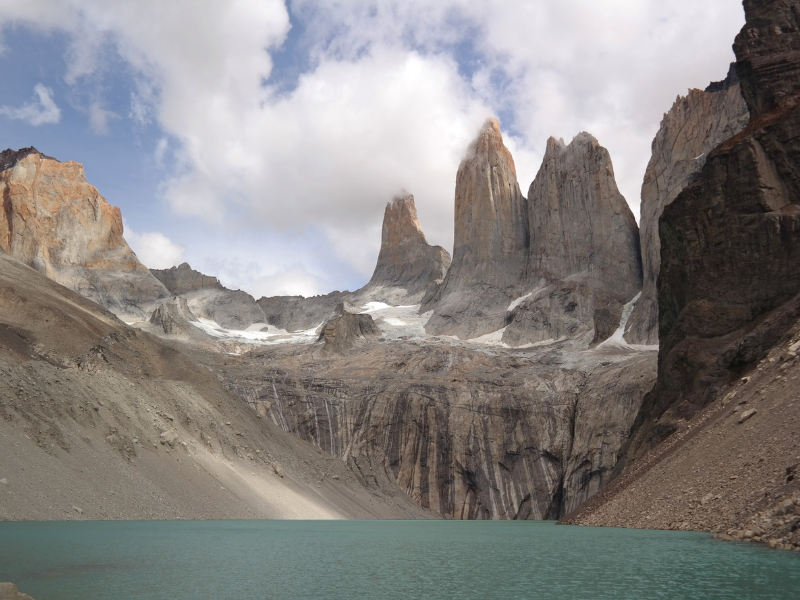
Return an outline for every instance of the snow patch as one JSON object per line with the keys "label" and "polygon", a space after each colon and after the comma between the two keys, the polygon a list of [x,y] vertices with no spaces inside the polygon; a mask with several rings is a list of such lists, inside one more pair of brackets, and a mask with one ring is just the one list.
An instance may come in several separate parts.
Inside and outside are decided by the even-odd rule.
{"label": "snow patch", "polygon": [[511,302],[507,309],[507,313],[512,311],[533,294],[533,291],[527,294],[518,298]]}
{"label": "snow patch", "polygon": [[624,338],[625,328],[630,317],[637,302],[641,296],[641,290],[631,301],[624,305],[619,325],[616,331],[609,338],[598,345],[595,349],[598,349],[609,346],[614,346],[626,348],[632,348]]}

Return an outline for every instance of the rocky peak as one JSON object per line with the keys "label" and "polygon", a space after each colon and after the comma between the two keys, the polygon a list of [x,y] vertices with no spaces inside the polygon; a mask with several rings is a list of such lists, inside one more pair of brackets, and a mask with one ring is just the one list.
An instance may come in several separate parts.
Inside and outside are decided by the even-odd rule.
{"label": "rocky peak", "polygon": [[19,161],[31,154],[39,155],[42,158],[59,162],[54,158],[47,156],[43,154],[33,147],[28,147],[17,150],[7,149],[1,152],[0,153],[0,171],[3,171],[12,167]]}
{"label": "rocky peak", "polygon": [[643,269],[643,292],[628,322],[625,339],[631,343],[653,345],[658,343],[658,307],[656,297],[656,283],[660,268],[660,241],[658,227],[659,219],[665,207],[701,172],[710,151],[745,128],[749,120],[749,111],[740,90],[736,69],[732,66],[725,80],[708,86],[705,91],[693,89],[685,96],[679,96],[671,108],[664,116],[652,144],[652,154],[646,170],[641,192],[640,226]]}
{"label": "rocky peak", "polygon": [[736,68],[736,63],[731,63],[725,79],[721,81],[712,82],[703,90],[708,93],[724,91],[740,83]]}
{"label": "rocky peak", "polygon": [[800,3],[796,0],[744,0],[746,23],[734,41],[734,51],[737,58],[736,69],[742,85],[742,93],[749,107],[753,119],[781,106],[795,104],[800,93]]}
{"label": "rocky peak", "polygon": [[170,294],[139,261],[123,238],[123,228],[120,210],[110,205],[95,188],[87,183],[82,165],[76,162],[60,162],[28,148],[16,152],[8,150],[2,153],[3,165],[10,165],[0,172],[0,193],[3,209],[0,213],[0,245],[11,255],[57,282],[100,304],[120,316],[127,318],[144,318],[150,313],[149,304]]}
{"label": "rocky peak", "polygon": [[181,265],[162,270],[154,269],[149,270],[172,294],[178,295],[201,289],[225,289],[216,277],[208,276],[202,273],[192,269],[188,263],[184,262]]}
{"label": "rocky peak", "polygon": [[584,270],[595,271],[614,281],[624,296],[632,297],[638,291],[640,283],[640,268],[638,256],[638,230],[633,216],[624,198],[617,189],[610,154],[590,133],[579,133],[568,146],[561,140],[549,139],[542,165],[530,187],[528,195],[528,218],[531,236],[529,281],[561,279]]}
{"label": "rocky peak", "polygon": [[551,137],[547,143],[542,165],[530,187],[528,195],[528,221],[530,229],[530,251],[526,275],[527,297],[514,308],[503,338],[508,344],[516,345],[549,339],[586,337],[586,343],[602,341],[619,323],[623,306],[637,294],[641,285],[641,269],[638,228],[626,201],[616,186],[610,155],[591,134],[584,132],[577,135],[570,144]]}
{"label": "rocky peak", "polygon": [[701,172],[664,210],[659,222],[661,259],[657,287],[659,310],[659,359],[657,384],[645,398],[625,454],[628,460],[635,459],[676,430],[710,402],[729,393],[730,387],[788,338],[787,334],[800,318],[800,151],[796,138],[800,127],[800,105],[793,101],[800,82],[800,30],[797,25],[800,2],[784,0],[748,0],[744,3],[747,22],[733,44],[743,93],[750,110],[751,122],[742,132],[712,149]]}
{"label": "rocky peak", "polygon": [[413,195],[405,193],[394,198],[386,207],[383,221],[381,247],[375,270],[369,283],[357,293],[378,300],[393,303],[401,302],[408,303],[418,302],[424,294],[440,283],[444,277],[451,262],[449,253],[439,246],[431,246],[427,242],[418,220]]}
{"label": "rocky peak", "polygon": [[488,119],[472,142],[458,169],[455,194],[455,220],[453,261],[442,285],[434,297],[427,298],[421,310],[435,308],[425,330],[434,334],[455,334],[462,338],[478,336],[501,328],[504,324],[506,303],[515,296],[525,269],[529,244],[526,200],[519,189],[513,157],[503,143],[499,122],[495,119]]}

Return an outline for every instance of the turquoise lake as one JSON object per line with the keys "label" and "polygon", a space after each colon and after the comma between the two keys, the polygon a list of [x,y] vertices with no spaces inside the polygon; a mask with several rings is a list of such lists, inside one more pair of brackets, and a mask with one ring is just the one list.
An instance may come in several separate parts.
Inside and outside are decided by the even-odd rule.
{"label": "turquoise lake", "polygon": [[752,544],[712,541],[710,534],[559,526],[546,522],[359,521],[152,521],[144,522],[0,522],[0,581],[12,581],[37,600],[164,599],[176,600],[323,599],[485,599],[584,598],[589,599],[800,598],[800,553],[772,551]]}

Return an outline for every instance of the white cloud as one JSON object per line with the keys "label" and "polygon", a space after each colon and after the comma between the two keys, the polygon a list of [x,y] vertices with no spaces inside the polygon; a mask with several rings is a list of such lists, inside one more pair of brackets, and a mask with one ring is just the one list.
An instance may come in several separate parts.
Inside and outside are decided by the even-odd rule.
{"label": "white cloud", "polygon": [[117,116],[114,112],[104,109],[99,103],[95,102],[90,105],[89,110],[89,121],[91,130],[98,135],[106,135],[109,133],[108,122],[110,118],[117,118]]}
{"label": "white cloud", "polygon": [[38,98],[33,102],[18,107],[0,106],[0,114],[12,119],[24,121],[31,125],[35,126],[58,123],[60,119],[61,114],[60,110],[53,100],[53,91],[40,83],[34,87],[35,96]]}
{"label": "white cloud", "polygon": [[144,232],[140,233],[132,231],[124,222],[125,239],[143,264],[149,268],[156,269],[164,269],[179,265],[183,262],[187,247],[176,243],[160,232]]}
{"label": "white cloud", "polygon": [[[740,3],[729,0],[607,0],[601,3],[589,0],[340,0],[292,0],[292,14],[303,22],[304,38],[297,47],[310,50],[309,67],[291,91],[274,80],[271,56],[289,32],[288,10],[281,0],[247,1],[207,0],[200,9],[194,0],[140,0],[114,4],[103,0],[32,0],[23,3],[0,0],[0,22],[28,22],[43,30],[63,29],[75,39],[68,56],[67,81],[78,82],[101,68],[103,44],[113,44],[136,74],[129,116],[138,123],[157,122],[169,140],[169,154],[156,154],[171,161],[162,190],[173,211],[220,224],[220,231],[237,227],[279,238],[315,226],[329,243],[316,257],[304,253],[304,268],[314,271],[337,257],[368,276],[381,239],[376,233],[384,205],[400,187],[415,194],[420,220],[430,242],[452,248],[454,176],[462,153],[487,115],[499,114],[524,194],[538,169],[548,135],[570,139],[581,130],[592,132],[611,153],[619,187],[637,214],[641,182],[659,120],[678,94],[723,77],[733,56],[730,46],[744,19]],[[268,268],[292,269],[295,259],[288,255]]]}
{"label": "white cloud", "polygon": [[328,292],[327,286],[318,278],[307,272],[301,264],[295,264],[270,275],[259,278],[251,282],[248,291],[257,298],[264,296],[289,295],[300,295],[308,297]]}

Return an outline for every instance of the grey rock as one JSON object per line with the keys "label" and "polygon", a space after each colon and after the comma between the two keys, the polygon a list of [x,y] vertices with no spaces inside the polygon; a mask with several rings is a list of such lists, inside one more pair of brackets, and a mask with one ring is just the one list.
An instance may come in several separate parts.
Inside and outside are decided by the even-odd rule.
{"label": "grey rock", "polygon": [[758,411],[755,409],[750,409],[744,412],[743,412],[739,419],[738,418],[738,423],[741,424],[743,423],[752,417],[757,414]]}
{"label": "grey rock", "polygon": [[265,314],[254,298],[244,291],[212,288],[204,288],[193,291],[186,292],[184,296],[191,311],[198,317],[213,320],[225,329],[242,330],[259,323],[268,323]]}
{"label": "grey rock", "polygon": [[580,133],[568,146],[561,140],[549,139],[542,165],[528,192],[528,224],[530,228],[530,250],[525,277],[527,291],[533,293],[513,310],[510,321],[502,340],[513,345],[584,335],[588,341],[601,342],[616,329],[617,324],[610,322],[641,289],[641,268],[638,227],[624,198],[617,189],[609,153],[589,133]]}
{"label": "grey rock", "polygon": [[369,282],[354,295],[364,301],[380,301],[394,305],[418,303],[426,293],[431,293],[441,284],[450,265],[451,258],[448,252],[439,246],[432,246],[428,244],[418,220],[413,195],[406,193],[396,197],[386,206],[382,229],[381,247],[375,270]]}
{"label": "grey rock", "polygon": [[185,298],[177,296],[162,304],[154,310],[149,320],[149,324],[155,328],[155,333],[178,337],[182,339],[205,339],[211,337],[193,324],[199,321],[192,312]]}
{"label": "grey rock", "polygon": [[698,176],[706,162],[708,153],[721,143],[742,131],[749,121],[749,111],[742,95],[734,68],[725,81],[711,85],[704,91],[693,89],[684,97],[678,97],[669,112],[665,113],[658,132],[652,143],[652,153],[642,185],[640,218],[643,271],[643,292],[628,323],[625,338],[630,343],[652,345],[658,344],[658,306],[656,296],[656,284],[661,262],[658,223],[665,206],[671,204],[678,194]]}
{"label": "grey rock", "polygon": [[377,340],[383,334],[369,314],[359,314],[343,303],[339,303],[335,314],[323,326],[318,341],[323,343],[323,352],[327,354],[340,354],[366,342]]}
{"label": "grey rock", "polygon": [[351,292],[345,292],[335,291],[328,294],[310,297],[296,296],[284,296],[262,297],[257,302],[265,315],[266,323],[290,332],[303,331],[319,327],[334,313],[338,304],[351,298]]}
{"label": "grey rock", "polygon": [[471,145],[459,167],[456,180],[454,246],[452,263],[440,288],[423,300],[421,313],[434,309],[425,331],[434,335],[455,335],[462,339],[474,337],[500,329],[504,324],[508,305],[518,292],[527,262],[529,241],[527,201],[519,189],[513,157],[503,143],[499,122],[495,119],[488,119]]}
{"label": "grey rock", "polygon": [[197,290],[210,288],[221,290],[225,289],[216,277],[207,276],[191,268],[189,264],[184,262],[181,265],[162,270],[150,269],[150,272],[173,294],[178,295]]}

